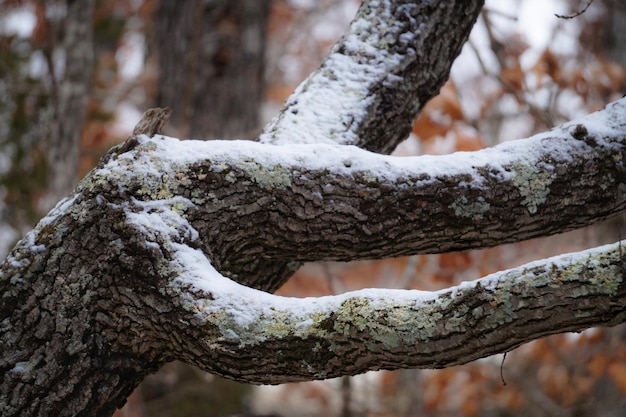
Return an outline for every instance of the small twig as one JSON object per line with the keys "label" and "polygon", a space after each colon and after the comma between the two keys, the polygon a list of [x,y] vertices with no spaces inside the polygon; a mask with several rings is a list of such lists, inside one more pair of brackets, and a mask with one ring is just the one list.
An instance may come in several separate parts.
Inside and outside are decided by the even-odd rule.
{"label": "small twig", "polygon": [[593,2],[595,0],[589,0],[583,9],[579,10],[579,11],[572,15],[562,15],[556,14],[554,15],[558,18],[565,19],[572,19],[577,17],[581,15],[587,11],[587,10]]}
{"label": "small twig", "polygon": [[500,376],[503,386],[506,386],[507,384],[504,377],[503,372],[504,363],[508,352],[504,352],[500,368]]}

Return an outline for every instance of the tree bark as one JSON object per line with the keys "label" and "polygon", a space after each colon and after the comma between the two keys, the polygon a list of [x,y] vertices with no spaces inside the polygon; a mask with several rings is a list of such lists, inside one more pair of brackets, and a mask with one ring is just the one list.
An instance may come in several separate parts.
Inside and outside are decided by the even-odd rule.
{"label": "tree bark", "polygon": [[[4,416],[109,416],[146,374],[176,358],[232,379],[257,383],[277,383],[349,375],[375,369],[450,366],[511,349],[527,341],[550,334],[624,322],[626,306],[626,263],[621,243],[537,262],[438,292],[366,290],[330,297],[299,299],[277,297],[266,292],[278,288],[301,262],[312,260],[347,260],[482,247],[560,232],[620,213],[626,207],[626,98],[601,111],[538,136],[481,151],[437,157],[395,158],[369,152],[347,144],[384,149],[379,132],[353,142],[354,132],[322,107],[317,115],[302,113],[303,142],[310,143],[309,129],[319,125],[319,142],[329,138],[339,143],[287,145],[299,141],[290,114],[294,100],[267,131],[261,144],[248,141],[180,141],[168,137],[140,135],[111,150],[68,198],[59,203],[14,249],[0,268],[0,413]],[[353,114],[358,102],[328,101],[362,125],[374,114],[381,118],[420,93],[409,88],[382,108],[369,103]],[[403,8],[393,2],[365,2],[347,37],[373,29],[361,20],[380,4],[395,12],[389,18],[410,20],[413,2]],[[365,38],[372,48],[396,44],[381,34],[393,32],[401,43],[408,39],[390,23]],[[458,8],[460,3],[427,1],[436,17],[444,7]],[[303,98],[326,86],[309,80],[300,90]],[[389,141],[394,142],[402,129],[390,130]],[[372,84],[378,83],[379,72],[370,72]],[[418,33],[435,33],[420,25]]]}
{"label": "tree bark", "polygon": [[[258,135],[261,127],[260,116],[264,91],[265,54],[267,39],[267,26],[270,9],[270,0],[188,0],[184,2],[161,1],[154,17],[155,52],[158,57],[159,71],[156,95],[156,105],[173,107],[173,118],[168,125],[168,131],[187,137],[210,139],[246,138]],[[251,387],[238,387],[231,381],[213,377],[210,382],[202,381],[215,397],[222,399],[216,406],[226,409],[230,404],[244,404],[246,395],[251,391]],[[167,395],[181,401],[186,399],[176,395],[176,391],[184,392],[185,388],[177,384]],[[182,373],[185,367],[176,365],[177,372]]]}
{"label": "tree bark", "polygon": [[[177,198],[161,202],[167,207],[184,206],[185,220],[201,235],[200,246],[221,273],[249,286],[268,291],[277,289],[302,262],[321,260],[349,260],[391,257],[420,253],[435,253],[491,246],[573,230],[619,213],[626,207],[624,162],[626,158],[624,128],[620,120],[626,112],[626,98],[599,112],[532,138],[509,142],[481,151],[433,157],[393,158],[339,145],[296,145],[278,152],[275,146],[242,141],[214,141],[207,143],[161,138],[141,143],[132,155],[113,155],[94,175],[98,183],[113,184],[99,192],[104,196],[114,193],[132,197],[140,201]],[[143,184],[160,184],[157,189],[146,188]]]}
{"label": "tree bark", "polygon": [[268,143],[337,143],[357,146],[374,152],[389,153],[408,136],[415,118],[426,102],[436,95],[448,78],[451,66],[466,41],[483,5],[483,0],[466,0],[450,1],[437,0],[429,2],[395,1],[364,2],[346,33],[333,48],[329,56],[316,72],[310,75],[287,100],[280,112],[264,129],[260,141]]}
{"label": "tree bark", "polygon": [[[229,272],[234,279],[271,289],[286,276],[267,276],[275,259],[327,259],[330,245],[337,246],[337,256],[358,258],[419,252],[424,238],[428,248],[445,248],[455,241],[446,233],[408,233],[398,237],[394,222],[385,224],[386,219],[402,219],[405,230],[421,230],[418,213],[432,200],[420,202],[429,178],[420,173],[422,157],[404,159],[380,156],[350,147],[315,145],[287,147],[278,154],[274,146],[245,142],[197,142],[141,136],[137,147],[124,154],[115,148],[81,184],[72,198],[63,201],[21,242],[2,266],[2,337],[0,370],[6,375],[2,383],[3,415],[81,415],[110,413],[146,374],[175,357],[236,380],[260,383],[276,383],[403,367],[442,367],[509,350],[536,337],[598,325],[611,325],[623,322],[625,257],[619,244],[593,252],[527,266],[478,283],[435,294],[383,290],[324,299],[286,300],[236,284],[213,269],[253,265],[250,274]],[[601,112],[548,135],[475,153],[475,162],[498,160],[479,156],[486,153],[519,151],[506,166],[525,172],[550,154],[552,183],[571,182],[597,171],[605,193],[594,193],[589,201],[572,200],[579,194],[559,196],[561,210],[577,222],[591,222],[597,215],[585,207],[603,198],[604,215],[624,207],[624,155],[626,134],[598,124],[597,120],[618,121],[626,112],[626,98]],[[544,207],[551,207],[543,185],[522,197],[520,185],[501,206],[527,220],[510,239],[551,232],[541,221]],[[298,180],[318,178],[322,173],[330,182],[317,180],[315,213],[332,217],[318,224],[308,215]],[[452,225],[478,224],[488,211],[470,204],[472,216],[447,205],[447,218]],[[569,169],[558,162],[551,141],[575,167],[576,152],[586,155],[584,169]],[[458,167],[458,155],[439,157],[436,165],[486,172],[479,164]],[[384,211],[370,209],[369,200],[394,198],[392,187],[406,204],[385,205]],[[457,173],[464,181],[456,190],[462,197],[474,173]],[[63,388],[48,396],[47,390],[63,378]],[[244,234],[231,228],[237,215]],[[467,238],[457,245],[474,246],[475,239]],[[323,184],[332,184],[332,194],[326,194]],[[535,196],[532,204],[523,204],[528,195]],[[492,166],[487,172],[498,173],[502,167]],[[378,178],[377,166],[388,166]],[[379,188],[390,190],[380,199]],[[341,244],[353,240],[357,247]]]}
{"label": "tree bark", "polygon": [[[191,326],[181,325],[179,331],[187,333],[183,340],[200,342],[187,348],[185,360],[209,371],[247,382],[273,384],[359,374],[370,370],[409,368],[440,368],[462,364],[497,353],[506,352],[530,340],[556,333],[582,330],[592,326],[621,324],[626,318],[626,260],[619,243],[584,253],[566,255],[527,265],[434,293],[418,291],[386,290],[365,290],[317,299],[283,299],[244,289],[236,295],[212,283],[189,284],[189,280],[172,291],[180,291],[181,299],[194,299],[196,303],[187,307],[195,319]],[[260,299],[263,303],[249,303]]]}

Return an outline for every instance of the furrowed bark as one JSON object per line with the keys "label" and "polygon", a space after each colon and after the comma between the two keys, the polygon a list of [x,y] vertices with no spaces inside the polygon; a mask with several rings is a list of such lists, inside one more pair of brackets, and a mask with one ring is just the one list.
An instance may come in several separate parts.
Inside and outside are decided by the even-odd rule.
{"label": "furrowed bark", "polygon": [[582,330],[595,326],[612,326],[626,321],[626,258],[620,242],[585,252],[563,255],[502,272],[435,293],[397,290],[367,290],[316,299],[285,299],[245,288],[230,289],[212,281],[195,286],[194,271],[187,271],[182,284],[175,281],[169,290],[180,295],[182,305],[189,311],[189,325],[180,325],[178,330],[187,334],[181,339],[194,342],[183,356],[185,360],[209,371],[245,382],[271,384],[353,375],[373,370],[408,368],[442,368],[461,364],[513,349],[524,343],[551,334]]}
{"label": "furrowed bark", "polygon": [[[436,157],[394,158],[370,153],[347,144],[388,153],[406,134],[410,120],[448,75],[444,62],[456,56],[481,2],[372,2],[365,2],[350,30],[320,71],[297,91],[279,118],[268,127],[261,141],[275,144],[236,141],[194,142],[162,137],[136,137],[111,151],[79,185],[71,198],[63,201],[21,241],[0,268],[0,415],[5,416],[109,416],[143,377],[167,361],[178,358],[233,379],[259,383],[275,383],[359,373],[367,370],[451,366],[510,349],[544,335],[625,321],[624,259],[621,244],[539,262],[436,293],[372,290],[319,299],[283,299],[251,288],[271,291],[281,285],[302,262],[312,260],[348,260],[483,247],[566,231],[618,213],[626,207],[626,98],[616,102],[603,111],[530,139],[474,153]],[[355,91],[340,84],[355,82]],[[458,34],[446,39],[448,30]]]}
{"label": "furrowed bark", "polygon": [[[145,297],[153,290],[156,281],[144,279],[159,277],[144,246],[145,238],[139,239],[123,229],[125,216],[121,210],[100,204],[96,196],[79,196],[63,201],[22,240],[3,264],[0,273],[0,411],[1,416],[110,416],[147,374],[156,371],[168,358],[158,333],[158,323],[166,319],[152,297]],[[117,348],[124,343],[131,347]]]}
{"label": "furrowed bark", "polygon": [[[621,323],[626,319],[626,260],[621,243],[540,261],[438,292],[390,290],[364,290],[331,297],[296,299],[279,297],[242,286],[220,275],[197,246],[198,237],[180,212],[160,212],[148,204],[144,213],[129,214],[102,199],[92,201],[79,197],[58,207],[10,256],[1,271],[12,278],[0,280],[3,297],[3,327],[8,318],[21,326],[2,329],[1,352],[14,352],[0,361],[2,395],[3,416],[24,415],[108,415],[144,376],[169,359],[178,358],[228,378],[255,383],[279,383],[361,373],[369,370],[452,366],[512,349],[523,343],[550,334]],[[94,261],[93,246],[103,239],[111,243]],[[63,384],[54,396],[45,396],[48,384]],[[32,247],[40,248],[33,259]],[[101,220],[108,217],[108,228]]]}
{"label": "furrowed bark", "polygon": [[[449,366],[507,350],[542,335],[624,322],[624,260],[620,244],[567,260],[544,262],[481,284],[432,295],[392,292],[345,295],[334,300],[282,301],[262,292],[247,290],[222,276],[213,267],[244,283],[274,289],[287,275],[271,276],[273,265],[285,262],[283,251],[297,260],[394,255],[412,245],[415,254],[423,243],[435,251],[452,244],[485,245],[471,237],[452,238],[431,225],[434,214],[448,216],[452,235],[462,226],[474,231],[484,219],[494,221],[494,210],[512,211],[521,218],[516,231],[507,231],[505,222],[493,230],[512,239],[554,232],[542,218],[557,206],[569,219],[559,224],[562,230],[624,209],[624,98],[603,111],[532,139],[470,154],[438,157],[396,158],[373,154],[353,147],[314,145],[276,147],[252,142],[184,142],[158,136],[138,138],[138,144],[123,154],[124,145],[114,149],[80,184],[73,197],[59,204],[16,248],[0,269],[1,374],[0,403],[3,416],[34,415],[108,415],[146,374],[177,357],[233,379],[269,383],[327,377],[376,369]],[[400,219],[410,234],[398,235],[394,228]],[[419,216],[430,205],[436,206],[427,222]],[[355,238],[356,251],[341,242]],[[490,195],[506,189],[491,206]],[[319,227],[301,230],[288,224]],[[334,256],[325,245],[337,246]],[[395,203],[377,207],[388,198]],[[50,386],[61,386],[48,396]],[[305,205],[307,194],[315,204]],[[381,221],[385,227],[370,229]],[[255,348],[241,350],[248,342]],[[314,328],[309,336],[305,324]],[[369,239],[366,247],[358,239]]]}
{"label": "furrowed bark", "polygon": [[[243,283],[273,289],[288,275],[271,276],[273,264],[282,265],[288,257],[298,260],[379,256],[419,251],[422,246],[434,251],[453,245],[485,245],[488,237],[452,236],[462,227],[472,231],[495,220],[494,209],[513,213],[517,229],[495,228],[501,240],[555,232],[548,224],[558,222],[562,230],[616,212],[624,208],[624,123],[625,98],[603,111],[533,139],[461,156],[398,158],[376,155],[352,147],[312,145],[286,147],[278,154],[274,146],[247,142],[182,142],[162,137],[140,137],[136,146],[124,154],[115,148],[77,189],[74,197],[59,204],[18,246],[2,266],[0,315],[2,330],[0,368],[3,415],[87,415],[87,408],[94,415],[108,415],[145,375],[175,357],[235,379],[267,383],[325,377],[400,366],[442,367],[509,349],[545,334],[620,323],[624,320],[623,258],[620,245],[583,261],[547,263],[501,278],[502,289],[483,293],[480,286],[451,290],[457,297],[439,295],[448,305],[429,304],[412,318],[416,327],[440,330],[431,345],[405,328],[386,327],[397,312],[409,313],[413,308],[401,305],[406,296],[395,292],[393,304],[372,310],[370,298],[348,298],[308,317],[296,316],[307,309],[295,302],[289,309],[255,291],[244,301],[239,296],[246,291],[217,273],[202,275],[215,267]],[[315,337],[295,332],[297,322],[317,322]],[[262,324],[246,333],[234,318],[243,316]],[[451,229],[441,234],[432,216],[440,211]],[[278,308],[279,314],[260,310],[253,300]],[[254,343],[254,349],[238,350],[241,336]],[[281,351],[285,342],[294,348],[275,358],[264,354]],[[46,397],[46,389],[62,380],[63,388]],[[398,220],[411,232],[400,236],[394,229]],[[289,367],[305,357],[310,367]],[[462,337],[477,336],[481,344],[475,346]],[[436,356],[432,347],[443,345],[450,347]],[[427,166],[440,168],[439,174],[423,172]],[[429,206],[436,207],[423,219],[419,215]],[[483,322],[489,324],[484,334],[477,330]],[[339,357],[349,357],[342,372]],[[463,351],[467,343],[477,349]],[[567,212],[567,222],[557,221]],[[486,310],[494,303],[500,310]],[[371,229],[381,221],[385,227]],[[306,205],[308,195],[315,204]]]}
{"label": "furrowed bark", "polygon": [[[243,141],[215,141],[205,144],[159,137],[142,143],[133,152],[115,156],[83,183],[82,190],[99,183],[108,185],[97,194],[117,199],[132,197],[138,201],[152,201],[154,208],[183,210],[186,219],[200,235],[200,246],[220,272],[246,285],[263,290],[273,290],[279,287],[302,262],[321,260],[356,260],[487,247],[572,230],[618,213],[626,207],[626,129],[621,119],[626,111],[626,98],[595,114],[534,137],[471,153],[407,158],[389,157],[337,145],[295,145],[276,152],[275,146]],[[157,183],[157,188],[143,186]]]}

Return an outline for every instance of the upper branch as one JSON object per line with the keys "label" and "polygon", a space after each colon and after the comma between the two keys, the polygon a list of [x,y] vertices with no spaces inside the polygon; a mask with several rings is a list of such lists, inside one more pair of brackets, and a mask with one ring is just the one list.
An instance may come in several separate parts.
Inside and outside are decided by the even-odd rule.
{"label": "upper branch", "polygon": [[149,201],[183,211],[187,220],[199,233],[198,243],[220,272],[257,288],[275,288],[281,282],[269,284],[263,280],[278,273],[270,267],[291,262],[375,258],[486,247],[571,230],[617,213],[626,208],[626,125],[623,120],[626,109],[626,98],[601,111],[543,134],[471,153],[401,158],[375,154],[353,147],[320,144],[275,146],[243,141],[183,142],[158,136],[150,141],[145,140],[131,152],[120,155],[94,172],[82,188],[104,183],[105,188],[97,192],[111,199]]}
{"label": "upper branch", "polygon": [[370,1],[365,0],[350,27],[318,70],[309,76],[288,99],[278,116],[266,126],[260,141],[268,143],[334,143],[355,145],[375,152],[389,153],[409,134],[414,118],[429,99],[436,95],[449,76],[450,69],[478,16],[484,2],[480,0],[451,1],[447,0],[421,1],[396,0]]}

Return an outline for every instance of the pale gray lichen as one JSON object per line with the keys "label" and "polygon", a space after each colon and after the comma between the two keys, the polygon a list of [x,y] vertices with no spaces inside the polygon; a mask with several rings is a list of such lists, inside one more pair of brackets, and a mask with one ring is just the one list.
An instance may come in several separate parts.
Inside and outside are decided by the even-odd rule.
{"label": "pale gray lichen", "polygon": [[248,175],[259,185],[267,189],[284,189],[291,186],[291,177],[289,169],[279,165],[269,166],[265,166],[253,160],[248,160],[240,166],[244,171]]}
{"label": "pale gray lichen", "polygon": [[550,192],[550,187],[553,177],[550,171],[543,168],[526,164],[514,163],[512,167],[513,176],[512,181],[519,191],[523,199],[522,204],[526,206],[530,214],[536,214],[539,205],[544,204]]}
{"label": "pale gray lichen", "polygon": [[231,184],[236,182],[237,181],[237,177],[235,173],[233,171],[229,171],[224,177],[225,180]]}
{"label": "pale gray lichen", "polygon": [[605,174],[601,179],[599,183],[599,187],[604,191],[609,187],[609,184],[613,184],[615,183],[614,178],[609,174]]}
{"label": "pale gray lichen", "polygon": [[[586,293],[605,294],[614,296],[616,295],[623,280],[622,277],[623,273],[617,265],[609,266],[605,266],[601,268],[594,268],[594,265],[588,265],[587,262],[575,263],[562,271],[562,278],[567,281],[580,281],[582,276],[589,274],[588,282],[594,286],[588,289]],[[582,289],[587,288],[583,286]]]}
{"label": "pale gray lichen", "polygon": [[483,218],[483,214],[489,211],[490,207],[490,203],[486,202],[483,197],[478,197],[476,201],[470,203],[465,196],[457,197],[454,202],[447,207],[454,210],[456,216],[470,218],[478,220]]}

